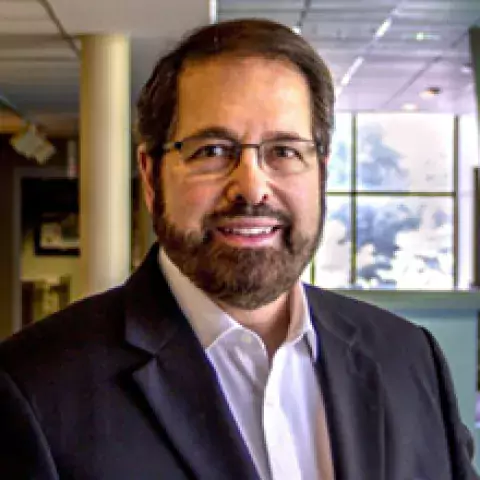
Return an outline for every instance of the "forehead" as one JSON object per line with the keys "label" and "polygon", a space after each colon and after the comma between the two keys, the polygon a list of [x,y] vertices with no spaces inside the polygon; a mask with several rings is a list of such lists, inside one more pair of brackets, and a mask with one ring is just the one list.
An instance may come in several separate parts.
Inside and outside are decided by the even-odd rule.
{"label": "forehead", "polygon": [[199,129],[215,126],[221,126],[237,131],[240,135],[261,133],[262,130],[276,130],[295,131],[301,135],[309,135],[311,131],[311,107],[309,87],[304,75],[292,64],[284,60],[253,57],[245,58],[236,58],[226,56],[187,64],[180,74],[178,88],[178,104],[177,133],[188,135]]}

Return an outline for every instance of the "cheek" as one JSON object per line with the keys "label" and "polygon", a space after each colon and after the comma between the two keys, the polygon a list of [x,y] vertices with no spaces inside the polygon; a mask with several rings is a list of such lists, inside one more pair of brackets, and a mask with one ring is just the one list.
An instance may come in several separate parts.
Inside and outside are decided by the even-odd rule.
{"label": "cheek", "polygon": [[205,215],[210,213],[214,210],[216,198],[212,189],[205,186],[179,179],[172,176],[167,176],[164,181],[165,201],[165,213],[168,219],[181,228],[186,229],[198,229]]}
{"label": "cheek", "polygon": [[320,214],[320,188],[319,181],[313,178],[310,178],[306,181],[297,182],[290,185],[287,193],[290,210],[297,222],[304,228],[317,227]]}

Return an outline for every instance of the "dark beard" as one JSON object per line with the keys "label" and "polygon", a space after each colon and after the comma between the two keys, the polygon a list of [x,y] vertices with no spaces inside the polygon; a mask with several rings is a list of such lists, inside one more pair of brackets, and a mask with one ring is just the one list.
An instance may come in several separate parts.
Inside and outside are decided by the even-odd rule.
{"label": "dark beard", "polygon": [[[292,227],[290,218],[281,212],[275,211],[265,205],[253,206],[240,203],[232,205],[229,209],[206,217],[203,222],[202,233],[192,232],[182,232],[166,219],[160,192],[156,191],[154,212],[154,227],[160,243],[168,256],[184,275],[188,277],[196,286],[215,299],[241,309],[252,310],[272,302],[294,285],[313,256],[319,244],[322,229],[321,221],[314,236],[310,238],[295,232]],[[242,216],[253,217],[257,216],[278,218],[284,227],[281,247],[243,248],[226,245],[214,240],[212,227],[219,218]]]}

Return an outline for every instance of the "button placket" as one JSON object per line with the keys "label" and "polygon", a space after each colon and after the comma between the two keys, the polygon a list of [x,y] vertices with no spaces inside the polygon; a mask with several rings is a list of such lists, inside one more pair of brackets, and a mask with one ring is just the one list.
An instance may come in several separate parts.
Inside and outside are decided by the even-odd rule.
{"label": "button placket", "polygon": [[276,353],[273,359],[272,366],[265,390],[263,420],[264,418],[264,431],[266,447],[273,480],[284,480],[282,479],[295,480],[300,479],[301,475],[295,448],[288,421],[283,411],[280,395],[280,390],[282,375],[289,354],[283,345]]}

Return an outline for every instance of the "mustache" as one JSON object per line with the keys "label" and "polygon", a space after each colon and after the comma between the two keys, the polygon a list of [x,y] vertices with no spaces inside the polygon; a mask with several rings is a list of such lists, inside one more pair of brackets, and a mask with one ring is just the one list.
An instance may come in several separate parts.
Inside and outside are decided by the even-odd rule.
{"label": "mustache", "polygon": [[236,203],[224,209],[213,213],[207,216],[204,223],[208,227],[215,224],[219,219],[229,218],[248,217],[250,218],[255,217],[272,218],[280,221],[286,227],[291,226],[292,222],[291,216],[282,211],[274,209],[266,204],[253,205],[240,203]]}

